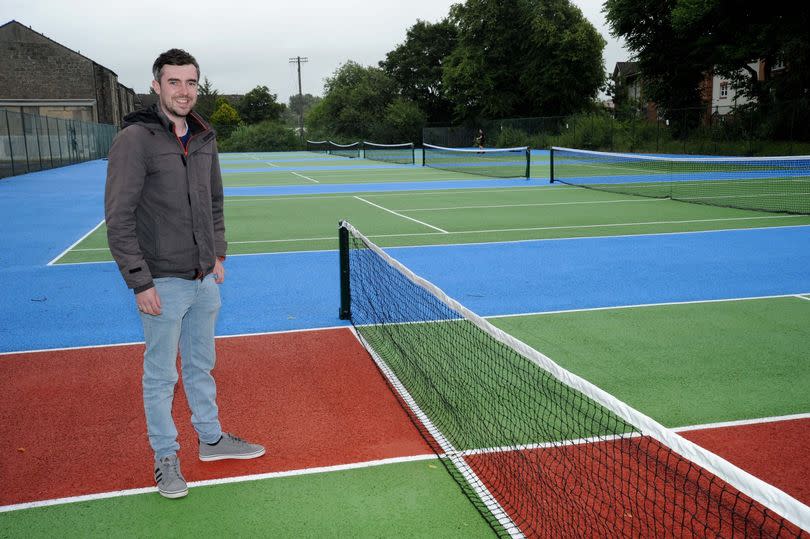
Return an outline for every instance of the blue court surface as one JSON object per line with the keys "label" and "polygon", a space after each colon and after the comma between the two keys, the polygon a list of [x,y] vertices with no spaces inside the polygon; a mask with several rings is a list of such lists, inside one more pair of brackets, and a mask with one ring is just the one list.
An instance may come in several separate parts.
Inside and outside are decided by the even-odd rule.
{"label": "blue court surface", "polygon": [[[777,228],[440,246],[391,248],[386,251],[477,313],[487,316],[631,305],[810,293],[810,225]],[[52,266],[46,265],[99,224],[103,217],[105,160],[0,180],[0,208],[6,220],[0,235],[0,272],[5,286],[0,313],[0,352],[135,342],[143,340],[131,291],[127,290],[113,262]],[[338,318],[339,292],[337,251],[229,256],[226,283],[222,286],[223,306],[217,330],[219,336],[345,325]],[[277,188],[230,188],[227,194],[265,194],[296,193],[296,187]],[[359,186],[313,186],[335,192]],[[412,183],[409,188],[423,188],[423,183]]]}

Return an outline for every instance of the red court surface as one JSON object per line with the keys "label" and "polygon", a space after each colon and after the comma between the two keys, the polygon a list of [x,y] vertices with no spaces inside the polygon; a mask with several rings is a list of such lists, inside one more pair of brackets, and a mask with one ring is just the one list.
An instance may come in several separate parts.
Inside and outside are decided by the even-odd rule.
{"label": "red court surface", "polygon": [[[218,339],[216,376],[222,429],[267,446],[267,455],[256,460],[200,462],[196,454],[196,439],[180,383],[175,398],[174,411],[181,447],[179,454],[186,480],[193,481],[344,464],[431,453],[366,353],[349,329],[328,330]],[[0,357],[0,449],[1,505],[152,486],[152,455],[146,434],[141,392],[143,345],[132,345],[6,355]]]}
{"label": "red court surface", "polygon": [[679,433],[684,437],[724,458],[742,469],[784,491],[806,505],[810,505],[810,418],[738,426],[727,428],[701,429]]}
{"label": "red court surface", "polygon": [[[429,454],[429,449],[368,356],[348,328],[225,338],[217,339],[218,362],[215,374],[218,382],[220,413],[224,429],[267,446],[267,455],[257,460],[202,463],[196,458],[196,440],[181,384],[177,391],[174,410],[181,446],[180,456],[186,478],[191,481],[231,477]],[[141,396],[142,344],[2,355],[0,359],[0,474],[4,488],[0,490],[0,505],[6,505],[152,486],[151,451],[146,437]],[[739,427],[690,431],[682,434],[806,503],[810,503],[809,454],[810,420],[796,420]]]}

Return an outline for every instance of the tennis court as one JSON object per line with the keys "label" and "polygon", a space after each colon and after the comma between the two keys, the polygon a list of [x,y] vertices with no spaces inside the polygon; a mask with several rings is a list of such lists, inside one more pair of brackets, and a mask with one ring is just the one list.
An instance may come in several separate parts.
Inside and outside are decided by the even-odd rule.
{"label": "tennis court", "polygon": [[[810,216],[709,206],[548,183],[548,152],[532,152],[530,179],[499,179],[430,168],[301,152],[221,155],[229,253],[219,325],[217,378],[224,426],[267,445],[268,455],[258,461],[198,463],[184,397],[175,400],[184,474],[192,488],[188,499],[168,504],[153,489],[140,400],[141,338],[137,313],[106,248],[102,205],[105,163],[95,162],[0,181],[0,206],[8,217],[0,270],[10,285],[2,309],[0,467],[6,485],[0,501],[0,529],[36,536],[185,535],[219,531],[241,535],[488,537],[494,534],[491,521],[471,503],[359,341],[348,322],[338,319],[340,294],[337,222],[345,218],[393,257],[487,320],[620,400],[806,505],[810,502],[810,361]],[[470,391],[458,404],[480,423],[511,402],[509,383],[498,386],[499,405],[489,403],[489,387]],[[508,443],[476,436],[473,424],[469,450]],[[479,369],[475,345],[457,371]],[[547,442],[537,431],[520,444]],[[512,493],[537,488],[505,482]]]}

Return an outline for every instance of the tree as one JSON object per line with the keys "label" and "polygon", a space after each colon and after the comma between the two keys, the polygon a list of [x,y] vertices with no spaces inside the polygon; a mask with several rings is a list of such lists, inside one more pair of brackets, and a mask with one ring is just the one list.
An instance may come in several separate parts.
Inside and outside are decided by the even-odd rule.
{"label": "tree", "polygon": [[392,79],[380,68],[362,66],[352,61],[348,61],[337,69],[332,77],[326,79],[323,100],[313,107],[307,117],[307,123],[315,132],[349,141],[353,141],[362,138],[371,138],[377,131],[378,125],[384,117],[386,109],[396,96],[396,86]]}
{"label": "tree", "polygon": [[[810,90],[810,9],[782,9],[784,5],[746,0],[735,2],[724,0],[679,0],[672,9],[672,26],[675,31],[696,38],[691,44],[692,56],[705,59],[707,70],[712,69],[735,81],[737,90],[765,105],[772,99],[796,99],[807,95]],[[776,76],[773,69],[779,63],[789,67]],[[749,65],[757,60],[762,60],[762,72]]]}
{"label": "tree", "polygon": [[216,109],[210,119],[214,128],[222,138],[227,138],[241,122],[239,114],[223,97],[219,97],[216,102]]}
{"label": "tree", "polygon": [[285,104],[281,104],[276,101],[277,94],[271,94],[267,86],[257,86],[251,90],[240,99],[237,107],[242,120],[247,124],[253,124],[268,120],[278,121],[285,108]]}
{"label": "tree", "polygon": [[454,112],[457,119],[473,119],[479,116],[490,117],[561,115],[584,109],[591,104],[604,80],[604,67],[601,54],[606,42],[569,0],[467,0],[466,4],[456,4],[451,8],[450,20],[458,29],[458,44],[446,60],[442,73],[447,95],[454,102]]}
{"label": "tree", "polygon": [[407,32],[405,41],[386,55],[386,59],[380,62],[380,66],[396,83],[402,96],[412,100],[427,114],[427,119],[432,122],[445,122],[451,119],[453,104],[445,95],[442,77],[445,58],[452,52],[457,42],[457,29],[447,18],[435,24],[419,20]]}
{"label": "tree", "polygon": [[713,60],[695,54],[694,46],[703,36],[696,32],[696,28],[688,25],[673,26],[673,11],[679,0],[606,0],[603,8],[613,36],[623,37],[629,49],[633,51],[643,77],[645,96],[656,103],[663,112],[678,108],[700,106],[699,85]]}
{"label": "tree", "polygon": [[283,114],[284,122],[289,125],[297,126],[299,119],[299,110],[303,110],[303,115],[306,116],[313,106],[320,102],[322,98],[307,93],[300,96],[299,100],[299,94],[291,95]]}
{"label": "tree", "polygon": [[396,97],[386,108],[382,121],[378,124],[373,136],[373,140],[391,143],[402,142],[420,142],[422,138],[422,131],[427,119],[426,115],[416,102],[403,97]]}
{"label": "tree", "polygon": [[205,76],[203,83],[198,86],[198,96],[197,103],[194,110],[205,118],[210,119],[215,109],[217,98],[220,96],[218,90],[214,89],[212,84]]}

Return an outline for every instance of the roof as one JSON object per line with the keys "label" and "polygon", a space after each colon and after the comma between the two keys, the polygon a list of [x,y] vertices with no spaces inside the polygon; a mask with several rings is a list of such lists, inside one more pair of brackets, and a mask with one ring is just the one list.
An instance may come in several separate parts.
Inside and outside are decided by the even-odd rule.
{"label": "roof", "polygon": [[621,78],[625,78],[629,76],[636,75],[640,73],[638,62],[617,62],[614,69],[613,76],[614,79]]}

